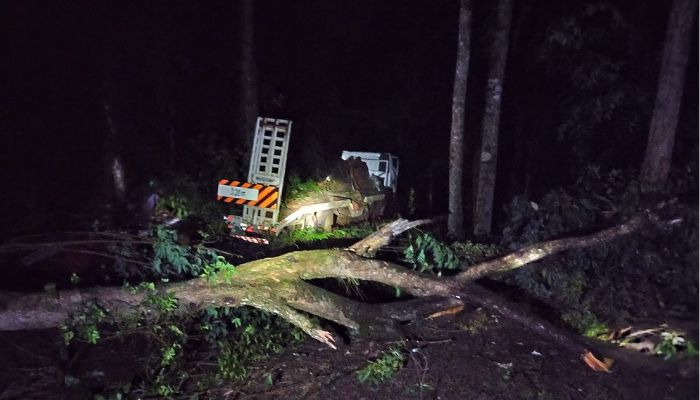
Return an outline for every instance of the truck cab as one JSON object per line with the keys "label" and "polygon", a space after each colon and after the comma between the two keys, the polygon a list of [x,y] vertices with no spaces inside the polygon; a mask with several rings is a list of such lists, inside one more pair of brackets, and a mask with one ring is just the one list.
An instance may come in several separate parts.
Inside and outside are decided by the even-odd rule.
{"label": "truck cab", "polygon": [[352,151],[343,151],[341,157],[344,161],[352,157],[358,158],[365,163],[368,167],[370,175],[377,177],[382,184],[386,187],[391,188],[394,193],[396,192],[399,169],[399,158],[388,153]]}

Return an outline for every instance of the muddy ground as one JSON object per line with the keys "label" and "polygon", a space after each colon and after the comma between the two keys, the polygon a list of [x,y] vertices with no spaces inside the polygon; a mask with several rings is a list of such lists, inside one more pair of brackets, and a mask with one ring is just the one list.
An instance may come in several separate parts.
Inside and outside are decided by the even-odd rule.
{"label": "muddy ground", "polygon": [[[468,307],[459,314],[407,324],[403,328],[406,339],[400,342],[345,338],[335,351],[310,339],[294,345],[254,366],[247,381],[240,383],[225,382],[214,387],[196,389],[197,375],[193,373],[184,387],[186,393],[172,398],[275,399],[510,399],[528,400],[581,399],[659,399],[678,400],[698,398],[698,358],[685,358],[670,360],[624,351],[629,355],[617,360],[610,373],[595,372],[586,366],[580,357],[512,322],[500,319],[481,310]],[[69,355],[61,354],[58,330],[0,333],[0,399],[92,399],[96,393],[106,393],[118,382],[138,381],[139,370],[152,355],[150,345],[137,336],[119,340],[105,340],[96,345],[84,345]],[[390,348],[400,349],[406,360],[394,377],[376,385],[361,384],[356,373]],[[216,371],[215,357],[207,363],[207,353],[191,357],[194,366],[204,373]],[[603,347],[598,349],[598,357],[620,355],[620,348]],[[134,391],[126,398],[146,398]]]}

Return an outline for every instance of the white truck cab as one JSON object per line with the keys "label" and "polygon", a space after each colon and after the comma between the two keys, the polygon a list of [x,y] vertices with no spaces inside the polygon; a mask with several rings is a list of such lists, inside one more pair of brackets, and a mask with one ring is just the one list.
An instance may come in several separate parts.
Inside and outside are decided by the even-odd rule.
{"label": "white truck cab", "polygon": [[396,192],[399,169],[399,158],[388,153],[365,152],[355,151],[343,151],[341,157],[344,161],[352,157],[358,158],[366,164],[367,164],[370,175],[377,177],[384,186],[391,188],[393,192]]}

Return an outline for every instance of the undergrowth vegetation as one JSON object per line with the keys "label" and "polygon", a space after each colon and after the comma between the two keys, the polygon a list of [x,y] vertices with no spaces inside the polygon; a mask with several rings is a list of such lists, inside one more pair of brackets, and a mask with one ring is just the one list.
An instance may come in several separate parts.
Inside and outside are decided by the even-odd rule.
{"label": "undergrowth vegetation", "polygon": [[307,243],[332,239],[357,239],[365,237],[374,232],[374,228],[368,223],[362,223],[341,228],[337,228],[326,232],[322,229],[312,227],[308,228],[295,229],[283,232],[280,236],[276,237],[270,244],[274,247],[284,247],[299,243]]}
{"label": "undergrowth vegetation", "polygon": [[[159,309],[156,319],[146,313],[132,318],[115,321],[109,319],[104,310],[95,305],[87,306],[85,311],[75,315],[61,327],[67,353],[81,343],[96,344],[101,340],[115,339],[128,335],[140,334],[148,341],[150,356],[144,357],[145,363],[134,381],[115,388],[106,388],[102,395],[117,396],[156,396],[167,397],[182,393],[194,393],[206,391],[210,387],[220,385],[226,382],[241,382],[247,377],[254,363],[282,350],[288,345],[302,340],[305,336],[302,331],[276,316],[250,307],[226,308],[210,308],[190,316],[175,312],[178,302],[170,294],[160,292],[153,283],[145,283],[131,290],[148,292],[144,303]],[[203,362],[217,367],[205,369],[196,366]],[[80,384],[76,378],[72,378],[71,385]]]}
{"label": "undergrowth vegetation", "polygon": [[[107,250],[117,255],[116,272],[124,281],[143,282],[128,289],[145,293],[144,306],[159,310],[155,317],[146,313],[117,321],[97,304],[88,304],[61,326],[62,339],[69,350],[78,343],[96,344],[103,340],[135,334],[142,334],[153,348],[138,378],[126,386],[104,389],[112,396],[172,396],[182,393],[195,393],[225,381],[242,382],[249,374],[253,364],[303,338],[304,334],[281,318],[249,307],[215,308],[187,315],[177,312],[179,305],[173,295],[160,289],[158,282],[194,277],[226,283],[236,279],[236,268],[214,250],[203,245],[181,245],[176,230],[158,224],[148,240],[131,243],[127,241]],[[677,198],[693,184],[678,178],[671,186],[672,195],[663,197],[655,211],[675,221],[662,226],[662,232],[648,232],[583,250],[575,250],[534,263],[498,278],[551,305],[564,321],[583,334],[595,337],[610,332],[613,325],[645,318],[684,318],[696,310],[698,290],[697,214],[692,207],[686,207]],[[649,206],[644,203],[635,179],[620,171],[603,174],[590,167],[573,187],[555,189],[536,199],[517,197],[508,205],[502,235],[497,243],[485,244],[463,241],[446,244],[430,233],[416,230],[410,233],[402,258],[416,270],[440,276],[454,274],[457,270],[539,241],[589,232],[620,222]],[[363,238],[375,230],[369,223],[333,230],[299,229],[286,232],[273,241],[274,247],[332,239]],[[355,374],[362,384],[378,385],[391,379],[406,364],[406,354],[399,346],[382,353]],[[193,215],[220,214],[184,192],[167,196],[162,210],[183,218]],[[696,354],[694,344],[676,332],[667,332],[653,352],[670,358],[680,351]],[[489,324],[488,318],[482,316],[462,328],[473,335]],[[341,281],[348,294],[360,291],[358,280]],[[297,181],[292,191],[317,190],[313,185]],[[193,367],[193,360],[208,359],[212,369]],[[139,268],[129,267],[136,261]]]}
{"label": "undergrowth vegetation", "polygon": [[[166,215],[183,220],[187,218],[197,218],[204,222],[199,226],[207,234],[212,234],[224,233],[226,226],[221,215],[230,214],[232,205],[217,201],[210,195],[215,188],[216,180],[204,180],[184,175],[165,180],[161,183],[153,183],[154,189],[162,193],[156,207],[156,215]],[[160,188],[168,188],[166,190]]]}
{"label": "undergrowth vegetation", "polygon": [[286,184],[283,198],[287,201],[292,201],[316,193],[320,193],[322,189],[318,182],[311,180],[303,180],[298,174],[291,174],[288,178]]}
{"label": "undergrowth vegetation", "polygon": [[385,382],[393,378],[405,365],[407,359],[403,349],[400,347],[393,347],[381,353],[376,359],[369,361],[367,365],[356,373],[356,377],[360,383],[374,386]]}
{"label": "undergrowth vegetation", "polygon": [[403,260],[413,266],[415,270],[440,276],[451,271],[456,272],[460,267],[472,265],[490,258],[497,256],[503,252],[499,246],[488,244],[484,244],[467,241],[454,242],[450,244],[446,244],[428,232],[416,231],[418,233],[410,233],[408,243],[403,252]]}
{"label": "undergrowth vegetation", "polygon": [[[616,324],[640,318],[684,318],[697,308],[698,283],[697,216],[691,205],[685,206],[677,198],[692,190],[692,179],[675,179],[671,187],[671,193],[653,205],[654,211],[675,222],[662,226],[663,232],[649,232],[586,249],[569,251],[563,256],[551,257],[520,269],[502,278],[556,308],[569,325],[590,336],[596,336],[608,329],[607,323]],[[552,190],[539,199],[515,197],[507,208],[507,220],[501,240],[501,246],[514,250],[528,244],[572,234],[585,234],[591,230],[608,226],[623,220],[646,207],[635,178],[618,170],[604,174],[595,168],[589,168],[573,187]]]}
{"label": "undergrowth vegetation", "polygon": [[271,354],[280,352],[288,345],[302,340],[305,336],[301,330],[290,325],[282,319],[268,313],[249,307],[241,307],[234,310],[226,308],[207,310],[205,316],[200,324],[200,328],[204,331],[209,342],[215,341],[220,351],[218,358],[218,377],[236,381],[245,380],[253,363],[262,359]]}
{"label": "undergrowth vegetation", "polygon": [[[103,398],[148,397],[172,397],[184,393],[204,392],[207,388],[229,382],[240,382],[246,379],[253,364],[306,337],[302,331],[277,316],[248,307],[228,308],[211,308],[195,313],[181,313],[177,299],[172,294],[162,290],[159,283],[196,277],[215,283],[227,283],[236,279],[236,267],[228,262],[214,249],[207,246],[222,231],[221,215],[225,214],[221,204],[201,196],[204,192],[197,180],[185,178],[167,183],[168,192],[162,194],[155,212],[158,220],[177,219],[186,222],[196,219],[204,222],[196,226],[200,240],[195,243],[182,241],[181,225],[164,223],[152,226],[150,235],[137,236],[123,235],[103,250],[115,260],[109,281],[123,281],[126,291],[145,293],[141,314],[116,318],[97,304],[88,304],[60,327],[66,353],[70,354],[85,345],[100,345],[103,341],[137,335],[144,338],[148,344],[145,350],[143,366],[132,382],[121,382],[113,387],[105,387],[99,395]],[[327,232],[315,229],[293,230],[273,240],[273,247],[333,239],[362,238],[373,232],[374,228],[367,223]],[[318,183],[301,181],[292,177],[289,188],[291,198],[319,190]],[[72,385],[82,385],[77,378],[69,377],[67,381]],[[203,369],[196,366],[202,362],[213,367]],[[348,282],[349,287],[356,287],[358,282]],[[149,313],[147,309],[155,309],[157,313]],[[76,275],[76,283],[82,277]]]}
{"label": "undergrowth vegetation", "polygon": [[[530,244],[568,236],[583,235],[621,222],[651,206],[663,222],[639,235],[621,238],[611,242],[581,250],[573,250],[553,256],[495,278],[519,288],[534,298],[543,301],[559,313],[563,321],[584,335],[591,337],[604,337],[617,326],[647,319],[663,322],[669,319],[688,319],[698,307],[698,240],[697,213],[692,204],[683,204],[682,199],[695,188],[693,174],[677,177],[669,185],[664,194],[657,194],[652,205],[642,195],[636,178],[620,170],[604,173],[590,166],[572,187],[554,189],[537,199],[516,196],[506,208],[506,216],[501,236],[495,244],[484,244],[467,241],[446,244],[430,233],[418,231],[411,234],[403,255],[404,260],[418,271],[439,275],[454,273],[458,269],[519,249]],[[653,351],[665,356],[681,349],[689,354],[695,353],[691,343],[676,333],[668,333]]]}
{"label": "undergrowth vegetation", "polygon": [[[135,286],[124,283],[125,290],[144,294],[141,311],[134,315],[115,317],[97,304],[86,304],[82,310],[72,315],[60,328],[66,353],[70,353],[83,344],[95,345],[102,341],[133,335],[141,335],[149,345],[143,367],[133,382],[114,388],[105,388],[102,398],[117,398],[129,396],[149,396],[170,397],[182,392],[195,393],[228,381],[240,381],[246,378],[253,364],[305,337],[302,331],[277,316],[250,307],[226,308],[211,308],[195,313],[180,313],[178,301],[173,294],[162,289],[158,283],[185,277],[199,277],[215,283],[229,283],[236,279],[236,267],[228,262],[213,249],[203,246],[185,246],[178,244],[176,232],[163,226],[154,227],[152,242],[123,243],[115,249],[123,258],[119,265],[126,265],[150,257],[151,272],[134,275],[137,269],[119,268],[122,280],[144,277],[156,278],[152,281],[144,281]],[[195,367],[202,357],[218,368],[205,370]],[[70,377],[70,385],[80,385],[79,379]],[[150,248],[143,243],[150,243]]]}

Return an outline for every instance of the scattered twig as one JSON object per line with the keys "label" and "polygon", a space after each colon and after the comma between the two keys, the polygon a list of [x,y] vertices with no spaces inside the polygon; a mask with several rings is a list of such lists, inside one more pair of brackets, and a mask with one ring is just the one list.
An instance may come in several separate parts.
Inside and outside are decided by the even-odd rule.
{"label": "scattered twig", "polygon": [[[425,378],[429,369],[428,366],[428,358],[421,352],[419,348],[415,348],[410,351],[409,354],[411,358],[419,369],[418,377],[419,391],[419,399],[422,400],[423,396],[423,390],[425,383]],[[418,359],[415,355],[419,355],[422,359],[422,363]]]}

